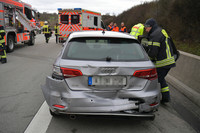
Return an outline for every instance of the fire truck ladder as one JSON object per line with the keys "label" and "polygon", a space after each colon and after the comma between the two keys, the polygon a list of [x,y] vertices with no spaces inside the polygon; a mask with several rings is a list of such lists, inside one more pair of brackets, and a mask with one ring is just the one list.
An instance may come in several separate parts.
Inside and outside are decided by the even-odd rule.
{"label": "fire truck ladder", "polygon": [[27,28],[27,31],[31,31],[35,29],[36,28],[29,20],[23,13],[18,10],[16,12],[17,16],[18,17],[16,17],[19,22],[23,25],[25,25],[23,26]]}

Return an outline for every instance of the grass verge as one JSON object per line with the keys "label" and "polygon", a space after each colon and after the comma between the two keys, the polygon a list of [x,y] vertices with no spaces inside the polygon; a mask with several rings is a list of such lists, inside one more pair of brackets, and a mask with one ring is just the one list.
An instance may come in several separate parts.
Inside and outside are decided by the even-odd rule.
{"label": "grass verge", "polygon": [[200,43],[189,43],[175,42],[177,49],[185,52],[200,56]]}

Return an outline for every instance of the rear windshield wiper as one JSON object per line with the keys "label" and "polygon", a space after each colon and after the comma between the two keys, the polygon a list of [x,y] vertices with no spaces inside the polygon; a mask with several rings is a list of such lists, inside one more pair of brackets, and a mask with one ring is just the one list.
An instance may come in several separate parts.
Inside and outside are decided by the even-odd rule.
{"label": "rear windshield wiper", "polygon": [[110,62],[108,61],[114,60],[109,56],[108,56],[104,58],[100,58],[99,60],[104,60]]}
{"label": "rear windshield wiper", "polygon": [[112,60],[112,58],[108,56],[106,57],[106,61],[108,61],[108,62]]}

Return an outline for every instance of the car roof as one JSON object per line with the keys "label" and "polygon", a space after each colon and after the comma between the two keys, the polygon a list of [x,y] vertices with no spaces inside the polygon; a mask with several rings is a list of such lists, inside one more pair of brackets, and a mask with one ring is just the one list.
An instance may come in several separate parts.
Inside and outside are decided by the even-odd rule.
{"label": "car roof", "polygon": [[127,33],[118,32],[110,31],[77,31],[79,32],[75,32],[71,33],[68,39],[68,41],[69,41],[74,38],[85,37],[102,37],[115,38],[119,38],[132,39],[136,40],[134,37]]}

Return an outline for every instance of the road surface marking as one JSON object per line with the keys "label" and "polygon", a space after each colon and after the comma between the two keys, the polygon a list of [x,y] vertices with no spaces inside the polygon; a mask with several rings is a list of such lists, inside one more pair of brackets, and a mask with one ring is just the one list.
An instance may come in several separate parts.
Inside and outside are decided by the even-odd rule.
{"label": "road surface marking", "polygon": [[46,132],[51,121],[52,117],[50,114],[48,105],[47,105],[46,101],[45,101],[40,108],[30,123],[26,129],[24,133],[44,133]]}

